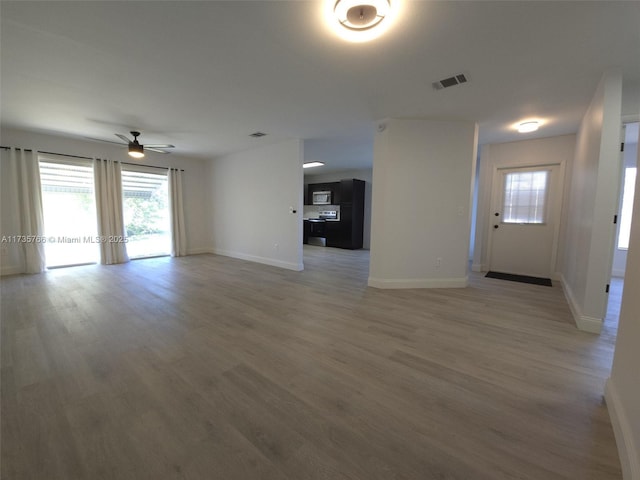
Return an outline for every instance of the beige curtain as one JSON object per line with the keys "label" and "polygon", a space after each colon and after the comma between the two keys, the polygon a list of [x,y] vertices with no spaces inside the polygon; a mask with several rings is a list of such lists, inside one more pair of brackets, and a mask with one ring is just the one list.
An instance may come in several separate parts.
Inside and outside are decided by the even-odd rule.
{"label": "beige curtain", "polygon": [[110,160],[94,159],[94,173],[96,201],[98,224],[98,234],[100,238],[100,258],[102,264],[114,264],[127,262],[129,259],[126,251],[125,232],[123,216],[123,201],[121,173],[121,163]]}
{"label": "beige curtain", "polygon": [[25,241],[21,241],[24,262],[21,270],[25,273],[39,273],[45,270],[45,258],[43,238],[44,238],[44,227],[41,184],[37,151],[19,150],[11,147],[10,154],[10,170],[14,176],[17,195],[20,230],[17,234]]}
{"label": "beige curtain", "polygon": [[168,171],[169,181],[170,214],[171,222],[171,236],[172,240],[171,253],[173,257],[187,255],[186,234],[184,219],[182,183],[183,173],[180,169],[172,169]]}

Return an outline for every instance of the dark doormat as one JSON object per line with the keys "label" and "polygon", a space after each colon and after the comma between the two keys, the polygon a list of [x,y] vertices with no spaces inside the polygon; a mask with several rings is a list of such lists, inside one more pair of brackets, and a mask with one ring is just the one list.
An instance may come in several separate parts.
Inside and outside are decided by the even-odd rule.
{"label": "dark doormat", "polygon": [[486,277],[524,283],[532,284],[551,287],[552,285],[551,279],[521,275],[489,271],[486,275]]}

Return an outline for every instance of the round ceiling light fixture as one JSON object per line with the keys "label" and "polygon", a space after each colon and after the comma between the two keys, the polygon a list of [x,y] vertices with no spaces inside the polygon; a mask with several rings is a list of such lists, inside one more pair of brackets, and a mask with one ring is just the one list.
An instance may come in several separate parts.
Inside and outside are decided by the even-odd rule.
{"label": "round ceiling light fixture", "polygon": [[336,33],[348,41],[357,42],[365,42],[378,37],[386,31],[396,11],[399,0],[327,0],[327,17]]}
{"label": "round ceiling light fixture", "polygon": [[337,19],[344,28],[355,31],[360,31],[374,28],[382,22],[388,14],[390,9],[390,5],[388,0],[336,0],[334,11]]}

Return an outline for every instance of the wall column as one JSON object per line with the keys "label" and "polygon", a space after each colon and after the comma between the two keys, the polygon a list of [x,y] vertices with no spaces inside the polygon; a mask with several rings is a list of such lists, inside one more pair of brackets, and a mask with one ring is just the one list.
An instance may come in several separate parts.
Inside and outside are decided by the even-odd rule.
{"label": "wall column", "polygon": [[468,263],[472,194],[477,148],[477,127],[474,122],[415,119],[391,119],[382,122],[375,139],[374,150],[370,273],[368,285],[379,288],[424,288],[465,287],[468,282]]}

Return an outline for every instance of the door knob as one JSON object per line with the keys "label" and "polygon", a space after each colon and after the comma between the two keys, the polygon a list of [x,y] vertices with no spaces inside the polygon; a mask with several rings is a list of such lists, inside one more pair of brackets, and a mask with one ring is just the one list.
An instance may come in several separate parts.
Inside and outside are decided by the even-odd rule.
{"label": "door knob", "polygon": [[499,225],[494,225],[494,229],[498,229],[499,227]]}
{"label": "door knob", "polygon": [[495,214],[494,214],[496,217],[499,216],[499,212],[495,212]]}

